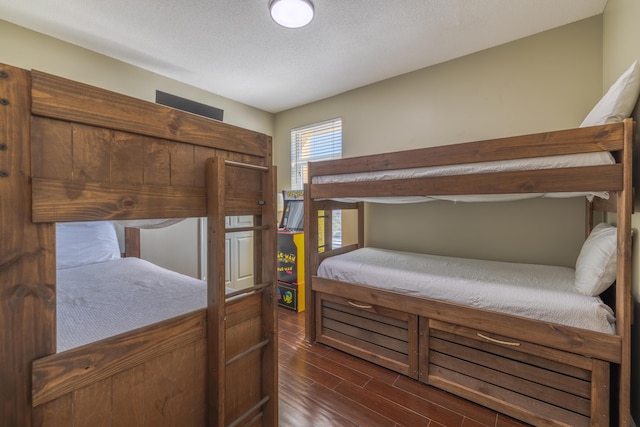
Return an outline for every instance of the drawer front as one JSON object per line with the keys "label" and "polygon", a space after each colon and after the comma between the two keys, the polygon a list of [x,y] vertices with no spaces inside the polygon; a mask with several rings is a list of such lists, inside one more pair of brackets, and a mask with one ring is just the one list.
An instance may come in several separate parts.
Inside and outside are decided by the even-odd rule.
{"label": "drawer front", "polygon": [[590,426],[593,408],[605,413],[593,415],[608,420],[608,407],[602,408],[604,397],[600,397],[598,403],[593,405],[591,399],[595,365],[598,372],[596,376],[603,393],[609,393],[608,363],[596,361],[576,355],[563,354],[534,344],[530,344],[480,331],[433,320],[421,319],[421,327],[428,328],[428,332],[423,334],[421,345],[421,361],[424,367],[420,374],[421,380],[535,424],[552,419],[557,425]]}
{"label": "drawer front", "polygon": [[383,366],[405,375],[417,378],[418,372],[417,366],[418,360],[417,347],[418,341],[417,316],[404,313],[365,303],[327,294],[319,294],[316,299],[318,316],[316,322],[317,337],[318,341],[364,359]]}

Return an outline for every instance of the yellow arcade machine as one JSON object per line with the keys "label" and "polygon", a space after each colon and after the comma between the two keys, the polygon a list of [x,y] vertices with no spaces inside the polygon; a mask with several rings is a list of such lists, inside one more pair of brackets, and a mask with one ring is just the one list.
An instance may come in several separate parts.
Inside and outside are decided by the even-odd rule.
{"label": "yellow arcade machine", "polygon": [[277,255],[278,304],[298,312],[304,311],[305,306],[304,295],[304,234],[303,230],[304,216],[303,202],[304,194],[303,190],[284,190],[283,195],[283,211],[281,220],[279,225]]}

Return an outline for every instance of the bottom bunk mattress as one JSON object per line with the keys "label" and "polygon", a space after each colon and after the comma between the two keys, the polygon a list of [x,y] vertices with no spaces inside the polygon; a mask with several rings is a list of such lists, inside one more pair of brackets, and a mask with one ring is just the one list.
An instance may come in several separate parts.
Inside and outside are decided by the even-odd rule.
{"label": "bottom bunk mattress", "polygon": [[57,351],[60,352],[193,311],[205,308],[207,303],[207,287],[206,282],[165,269],[139,258],[120,258],[104,262],[57,270]]}
{"label": "bottom bunk mattress", "polygon": [[325,259],[319,266],[318,277],[382,288],[409,295],[425,297],[574,327],[610,334],[615,333],[615,319],[613,311],[600,298],[582,295],[574,288],[575,270],[565,267],[502,262],[448,257],[404,252],[373,248],[363,248]]}

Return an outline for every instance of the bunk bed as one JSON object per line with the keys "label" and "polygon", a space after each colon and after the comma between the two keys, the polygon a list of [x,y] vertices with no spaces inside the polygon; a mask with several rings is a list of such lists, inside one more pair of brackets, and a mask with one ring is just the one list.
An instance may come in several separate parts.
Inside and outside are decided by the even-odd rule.
{"label": "bunk bed", "polygon": [[[0,65],[1,140],[0,145],[1,238],[0,243],[0,360],[0,417],[3,425],[30,426],[111,425],[143,426],[198,425],[277,425],[277,355],[275,295],[275,174],[271,154],[270,136],[40,72]],[[56,223],[207,217],[208,281],[193,285],[202,287],[196,308],[186,305],[181,312],[155,318],[127,331],[117,330],[98,337],[58,344],[57,302],[83,297],[82,289],[57,295],[57,279],[67,280],[66,274],[56,270]],[[228,293],[225,286],[225,234],[238,231],[225,229],[225,216],[252,215],[254,224],[241,230],[254,232],[254,286]],[[125,228],[127,256],[139,254],[139,229]],[[141,266],[143,286],[156,286],[157,279],[150,280],[152,265]],[[111,254],[97,264],[134,263],[135,259],[115,259]],[[155,304],[154,289],[148,289],[147,304]],[[88,267],[66,265],[68,271]],[[103,288],[116,285],[110,278]]]}
{"label": "bunk bed", "polygon": [[[634,124],[631,118],[620,122],[520,136],[311,163],[305,192],[306,272],[307,294],[306,337],[386,367],[430,385],[438,387],[534,425],[590,426],[629,425],[630,384],[631,266],[632,156]],[[608,256],[609,281],[585,296],[575,290],[576,270],[563,268],[547,273],[546,266],[525,266],[524,277],[516,278],[523,266],[507,263],[487,262],[402,253],[365,247],[364,203],[380,200],[384,202],[425,200],[499,200],[546,196],[556,197],[586,195],[586,238],[580,270],[593,265],[592,248],[600,249],[602,233],[615,256],[613,270]],[[548,274],[553,282],[545,291],[562,302],[553,309],[563,316],[569,309],[568,298],[584,298],[589,306],[597,306],[598,326],[582,324],[505,302],[496,303],[496,294],[509,295],[512,282],[537,280]],[[331,236],[331,211],[351,209],[358,213],[358,238],[356,243],[335,249],[325,236]],[[600,224],[593,231],[597,211],[617,213],[608,217],[616,226]],[[560,164],[541,167],[523,165],[553,157],[561,158]],[[613,281],[606,307],[598,294]],[[461,287],[456,298],[443,295],[444,289],[457,286]],[[537,300],[539,295],[529,288],[520,299]],[[489,279],[490,269],[505,273],[502,278]],[[481,295],[481,282],[489,282],[489,295]],[[434,277],[417,276],[429,257],[426,271]],[[385,262],[392,265],[388,279],[383,279]],[[580,159],[578,165],[563,161],[575,155]],[[464,272],[452,276],[459,263]],[[570,317],[581,319],[591,315],[579,314]]]}

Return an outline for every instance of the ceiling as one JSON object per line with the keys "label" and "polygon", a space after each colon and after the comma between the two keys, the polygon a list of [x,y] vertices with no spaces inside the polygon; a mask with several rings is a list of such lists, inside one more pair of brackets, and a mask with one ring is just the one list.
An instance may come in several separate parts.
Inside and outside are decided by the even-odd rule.
{"label": "ceiling", "polygon": [[266,111],[275,113],[392,77],[459,57],[602,13],[607,0],[312,0],[317,14],[311,24],[301,29],[286,29],[271,21],[266,0],[0,0],[0,15],[2,19]]}

